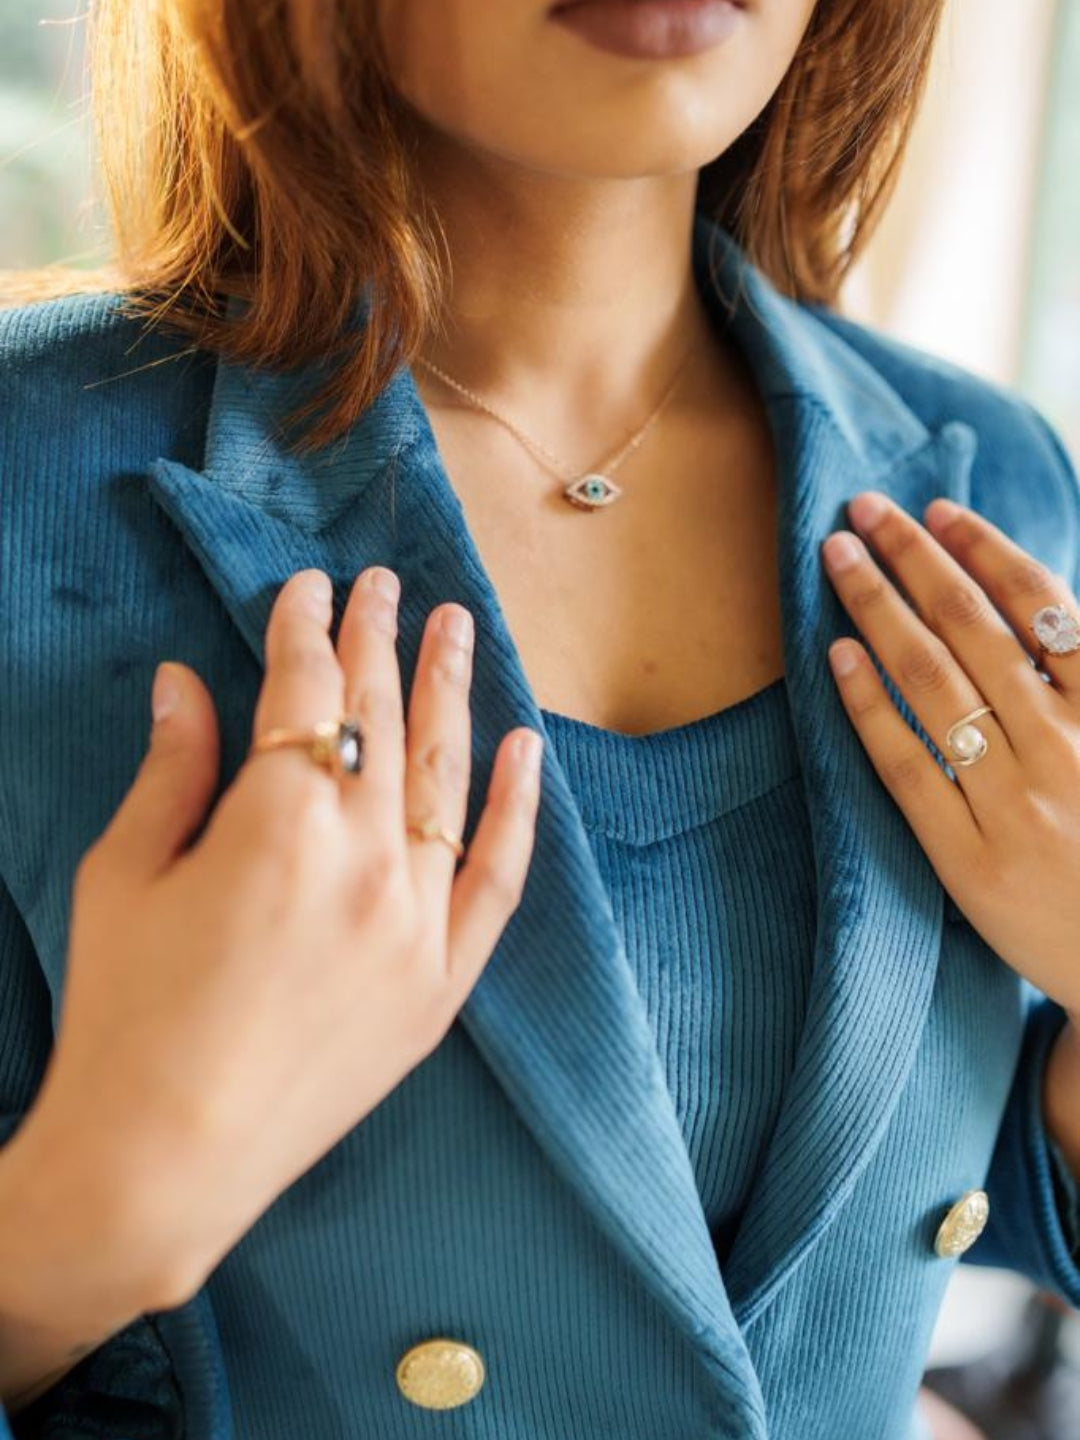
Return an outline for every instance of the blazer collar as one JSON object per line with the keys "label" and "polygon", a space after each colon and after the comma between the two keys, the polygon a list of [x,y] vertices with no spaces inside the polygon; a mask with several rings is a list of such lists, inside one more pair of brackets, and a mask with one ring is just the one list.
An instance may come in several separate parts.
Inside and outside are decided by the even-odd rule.
{"label": "blazer collar", "polygon": [[[880,486],[916,517],[936,494],[967,502],[975,432],[957,420],[930,431],[890,385],[813,311],[780,295],[725,231],[698,215],[691,236],[694,269],[707,304],[745,353],[768,410],[779,469],[778,548],[786,683],[812,822],[818,904],[812,983],[795,1071],[722,1277],[656,1047],[573,795],[550,746],[545,751],[534,853],[523,897],[458,1019],[538,1142],[734,1401],[747,1435],[765,1434],[764,1402],[741,1329],[765,1307],[833,1221],[878,1143],[912,1062],[930,1001],[941,937],[943,891],[927,858],[879,780],[841,705],[825,656],[831,640],[854,631],[821,566],[819,544],[844,521],[844,503],[860,489]],[[512,636],[444,468],[411,372],[406,367],[341,440],[310,459],[285,453],[276,422],[322,374],[319,364],[282,376],[218,360],[201,470],[162,456],[148,467],[148,487],[195,555],[260,670],[266,621],[279,586],[297,569],[318,565],[335,580],[335,625],[357,571],[374,562],[392,566],[403,579],[398,650],[407,702],[425,617],[436,603],[457,599],[474,613],[477,634],[472,692],[472,768],[465,843],[479,818],[497,744],[512,726],[544,727]],[[248,735],[250,715],[227,718]],[[910,724],[911,713],[885,677]]]}

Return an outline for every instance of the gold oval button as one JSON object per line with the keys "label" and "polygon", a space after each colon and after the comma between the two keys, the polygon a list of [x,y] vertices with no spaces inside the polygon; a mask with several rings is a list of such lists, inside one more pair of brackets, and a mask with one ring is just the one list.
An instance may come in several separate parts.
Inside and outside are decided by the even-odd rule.
{"label": "gold oval button", "polygon": [[412,1403],[425,1408],[444,1409],[457,1407],[472,1399],[483,1385],[485,1374],[483,1360],[477,1351],[463,1342],[445,1337],[437,1337],[420,1343],[405,1353],[399,1361],[396,1370],[396,1380],[402,1395]]}
{"label": "gold oval button", "polygon": [[938,1257],[949,1258],[961,1255],[971,1247],[981,1234],[986,1225],[989,1213],[989,1201],[985,1191],[977,1189],[966,1192],[950,1209],[938,1229],[934,1247]]}

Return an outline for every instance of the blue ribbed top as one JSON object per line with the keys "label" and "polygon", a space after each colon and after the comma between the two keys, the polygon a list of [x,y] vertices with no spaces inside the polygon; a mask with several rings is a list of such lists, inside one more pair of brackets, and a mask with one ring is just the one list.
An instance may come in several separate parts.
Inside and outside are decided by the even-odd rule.
{"label": "blue ribbed top", "polygon": [[726,1256],[794,1060],[811,972],[815,921],[814,870],[809,821],[784,676],[735,704],[684,724],[642,735],[628,735],[542,708],[546,736],[575,794],[658,1045],[720,1261]]}

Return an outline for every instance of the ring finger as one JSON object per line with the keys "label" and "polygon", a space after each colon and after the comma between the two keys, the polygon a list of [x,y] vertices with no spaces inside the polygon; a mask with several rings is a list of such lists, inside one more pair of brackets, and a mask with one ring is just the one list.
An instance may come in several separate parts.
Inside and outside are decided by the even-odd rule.
{"label": "ring finger", "polygon": [[982,795],[992,804],[1001,796],[1016,792],[1018,761],[1005,730],[994,714],[980,716],[975,722],[989,744],[986,758],[971,765],[956,764],[947,741],[948,730],[965,715],[987,702],[944,641],[929,629],[886,577],[858,536],[846,531],[830,535],[822,550],[834,585],[843,604],[912,709],[914,715],[951,767],[967,796]]}
{"label": "ring finger", "polygon": [[[1077,602],[1063,579],[1023,549],[1003,531],[977,512],[963,510],[952,516],[939,501],[927,514],[928,525],[939,544],[980,584],[1006,618],[1031,660],[1053,680],[1053,686],[1044,692],[1047,699],[1061,697],[1074,703],[1080,698],[1080,652],[1040,653],[1040,643],[1031,623],[1044,607],[1060,607],[1068,616],[1076,618]],[[1074,626],[1065,621],[1065,639]]]}

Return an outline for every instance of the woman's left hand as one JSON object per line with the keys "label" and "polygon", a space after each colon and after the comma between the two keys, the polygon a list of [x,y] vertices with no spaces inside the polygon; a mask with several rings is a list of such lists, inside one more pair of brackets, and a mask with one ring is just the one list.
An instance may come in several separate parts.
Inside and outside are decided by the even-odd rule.
{"label": "woman's left hand", "polygon": [[[849,502],[848,515],[867,545],[849,532],[836,532],[823,543],[826,567],[839,598],[924,729],[951,764],[945,736],[952,724],[983,704],[994,710],[974,720],[988,740],[987,753],[972,765],[953,766],[956,782],[950,779],[895,706],[863,646],[850,639],[835,642],[829,653],[844,706],[881,780],[906,817],[943,885],[980,935],[1007,964],[1068,1011],[1074,1026],[1080,1027],[1080,653],[1044,656],[1040,663],[1053,684],[1034,666],[1040,645],[1029,625],[1041,606],[1059,604],[1080,620],[1080,606],[1064,581],[978,513],[939,498],[926,508],[927,529],[881,492],[868,491]],[[857,661],[849,674],[839,674],[834,659],[850,653]],[[844,536],[856,549],[854,561],[841,569]],[[893,584],[878,561],[884,561],[912,603]],[[882,502],[875,518],[872,500]]]}

